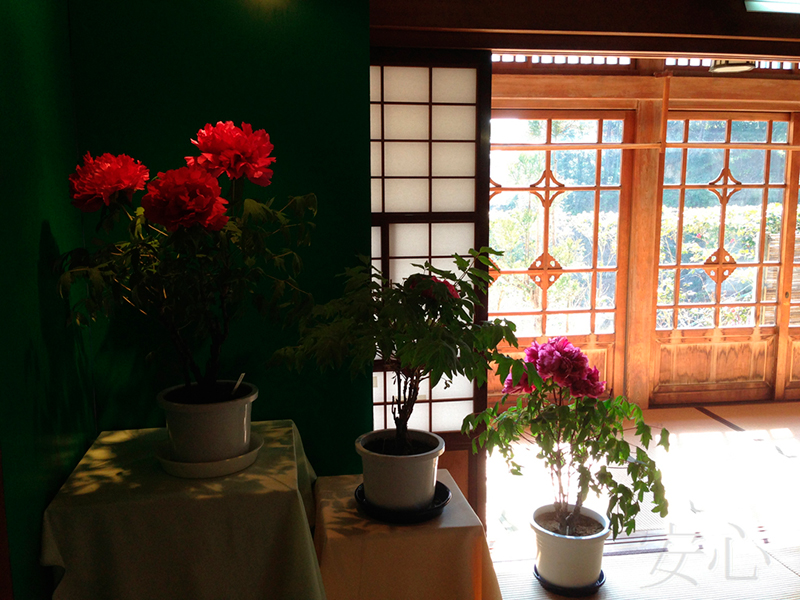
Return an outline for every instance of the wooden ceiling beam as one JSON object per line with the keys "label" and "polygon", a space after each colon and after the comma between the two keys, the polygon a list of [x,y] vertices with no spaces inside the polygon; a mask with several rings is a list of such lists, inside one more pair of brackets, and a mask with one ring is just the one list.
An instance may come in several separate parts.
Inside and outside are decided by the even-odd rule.
{"label": "wooden ceiling beam", "polygon": [[[493,108],[578,109],[590,106],[598,109],[623,110],[635,108],[640,100],[662,100],[664,80],[658,77],[628,76],[501,75],[492,77]],[[800,111],[800,80],[752,79],[729,79],[718,77],[671,77],[669,104],[671,109],[685,109],[710,110],[722,108],[729,110]]]}

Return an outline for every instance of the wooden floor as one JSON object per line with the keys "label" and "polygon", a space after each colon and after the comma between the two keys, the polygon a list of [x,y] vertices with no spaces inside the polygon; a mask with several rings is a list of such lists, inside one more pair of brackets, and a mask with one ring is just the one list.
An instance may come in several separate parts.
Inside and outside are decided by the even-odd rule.
{"label": "wooden floor", "polygon": [[[613,600],[800,600],[800,487],[800,403],[646,410],[646,422],[655,427],[667,427],[671,433],[671,450],[654,454],[663,474],[671,511],[665,520],[651,513],[643,514],[633,537],[606,543],[603,567],[607,582],[593,598]],[[527,474],[523,477],[509,476],[501,457],[490,457],[488,469],[487,533],[504,600],[561,598],[542,589],[532,576],[535,540],[528,524],[533,507],[552,501],[549,477],[531,452],[523,453]],[[594,499],[589,505],[604,511],[601,500]]]}

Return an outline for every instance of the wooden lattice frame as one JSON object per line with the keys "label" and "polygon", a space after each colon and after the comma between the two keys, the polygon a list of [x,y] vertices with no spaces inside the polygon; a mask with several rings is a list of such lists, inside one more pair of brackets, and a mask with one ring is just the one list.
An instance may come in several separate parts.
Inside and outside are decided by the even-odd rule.
{"label": "wooden lattice frame", "polygon": [[[505,185],[501,182],[490,180],[490,201],[502,192],[527,192],[541,204],[543,212],[543,252],[525,269],[491,269],[490,273],[495,281],[503,275],[524,275],[530,278],[541,291],[541,308],[519,311],[490,312],[490,316],[505,316],[511,318],[523,316],[540,316],[542,320],[542,334],[547,334],[547,316],[576,313],[590,313],[590,335],[596,335],[597,314],[614,314],[621,303],[617,300],[614,307],[597,308],[597,279],[600,273],[614,273],[619,279],[619,261],[615,267],[598,267],[598,238],[600,191],[618,191],[620,195],[620,216],[624,212],[622,206],[625,195],[623,191],[626,184],[624,174],[620,172],[619,185],[601,185],[602,151],[609,149],[621,149],[622,144],[602,143],[603,122],[607,120],[625,120],[621,114],[612,112],[557,113],[514,111],[513,116],[547,121],[547,131],[545,144],[492,144],[492,150],[524,151],[529,150],[543,151],[545,155],[545,167],[540,177],[527,187]],[[576,268],[561,264],[549,252],[550,233],[549,228],[551,208],[554,200],[567,191],[592,191],[595,195],[595,211],[591,266]],[[594,150],[597,154],[594,186],[569,186],[559,181],[552,169],[551,153],[566,150]],[[563,274],[570,273],[591,273],[590,298],[589,307],[577,309],[552,309],[548,306],[547,291]],[[598,137],[595,143],[565,144],[552,142],[552,121],[557,120],[598,120]],[[618,235],[626,224],[619,222]],[[503,116],[503,111],[496,111],[495,116]],[[621,289],[618,280],[617,289]]]}

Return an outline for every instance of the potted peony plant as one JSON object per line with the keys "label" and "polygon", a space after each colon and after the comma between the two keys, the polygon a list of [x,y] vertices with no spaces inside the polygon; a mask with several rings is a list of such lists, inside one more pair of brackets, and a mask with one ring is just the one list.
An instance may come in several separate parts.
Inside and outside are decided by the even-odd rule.
{"label": "potted peony plant", "polygon": [[371,506],[402,513],[423,510],[431,504],[435,493],[437,460],[444,450],[444,442],[439,435],[407,428],[422,384],[427,379],[433,387],[443,380],[447,386],[457,374],[465,376],[481,385],[485,383],[492,355],[501,340],[516,345],[513,323],[498,319],[487,322],[475,321],[476,307],[480,306],[490,278],[484,267],[489,265],[489,256],[498,253],[488,248],[469,251],[470,258],[454,255],[456,272],[437,268],[428,263],[418,266],[423,270],[398,283],[389,281],[368,264],[346,270],[345,295],[313,310],[310,318],[301,328],[301,345],[283,350],[282,354],[298,366],[312,359],[322,368],[350,367],[354,373],[377,365],[393,376],[395,389],[392,399],[392,413],[396,428],[370,432],[358,438],[356,445],[364,467],[364,498]]}
{"label": "potted peony plant", "polygon": [[[126,155],[87,155],[69,179],[72,203],[83,212],[99,213],[98,231],[103,229],[109,238],[122,227],[115,224],[122,218],[127,223],[122,239],[102,242],[92,249],[78,248],[61,257],[60,291],[71,300],[74,320],[81,325],[113,312],[115,305],[129,305],[159,324],[171,342],[183,383],[160,393],[157,398],[165,411],[174,460],[189,463],[223,461],[247,453],[250,443],[250,407],[259,393],[255,385],[222,379],[219,360],[233,320],[239,316],[249,298],[264,315],[278,310],[283,302],[304,298],[295,278],[302,265],[296,248],[309,244],[317,202],[313,194],[291,197],[283,204],[244,198],[245,179],[263,188],[272,182],[273,147],[268,134],[245,123],[220,122],[202,127],[193,141],[200,155],[185,157],[186,165],[152,177],[146,165]],[[224,174],[230,185],[224,198],[220,179]],[[133,198],[137,191],[145,191],[138,205]]]}
{"label": "potted peony plant", "polygon": [[[540,345],[534,341],[525,351],[524,360],[497,354],[498,374],[505,379],[502,400],[481,413],[465,418],[462,431],[473,436],[473,452],[482,447],[500,451],[514,474],[521,474],[520,465],[514,462],[515,444],[521,441],[533,443],[539,448],[538,456],[549,470],[555,493],[554,504],[536,509],[531,524],[537,535],[536,577],[546,589],[574,596],[594,593],[604,581],[601,568],[603,544],[610,533],[615,539],[621,531],[632,533],[645,494],[652,494],[655,512],[665,517],[668,507],[660,471],[646,451],[652,440],[651,428],[643,421],[642,410],[622,397],[599,399],[605,389],[605,382],[600,382],[597,368],[589,366],[587,356],[562,336]],[[606,493],[609,501],[607,513],[603,515],[582,506],[590,491],[597,494]],[[641,446],[633,450],[623,436],[623,427],[632,424]],[[624,467],[631,482],[627,483],[614,475],[614,467]],[[669,432],[662,428],[658,445],[669,448]],[[517,395],[515,404],[504,406],[511,395]]]}

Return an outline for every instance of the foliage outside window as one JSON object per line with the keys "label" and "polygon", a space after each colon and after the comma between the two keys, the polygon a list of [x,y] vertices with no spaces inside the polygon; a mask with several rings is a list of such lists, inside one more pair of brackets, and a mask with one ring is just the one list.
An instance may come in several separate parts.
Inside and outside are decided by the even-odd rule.
{"label": "foliage outside window", "polygon": [[660,330],[766,326],[776,325],[777,292],[780,270],[781,223],[786,189],[786,151],[778,146],[788,142],[788,122],[773,120],[685,120],[669,120],[664,168],[656,327]]}

